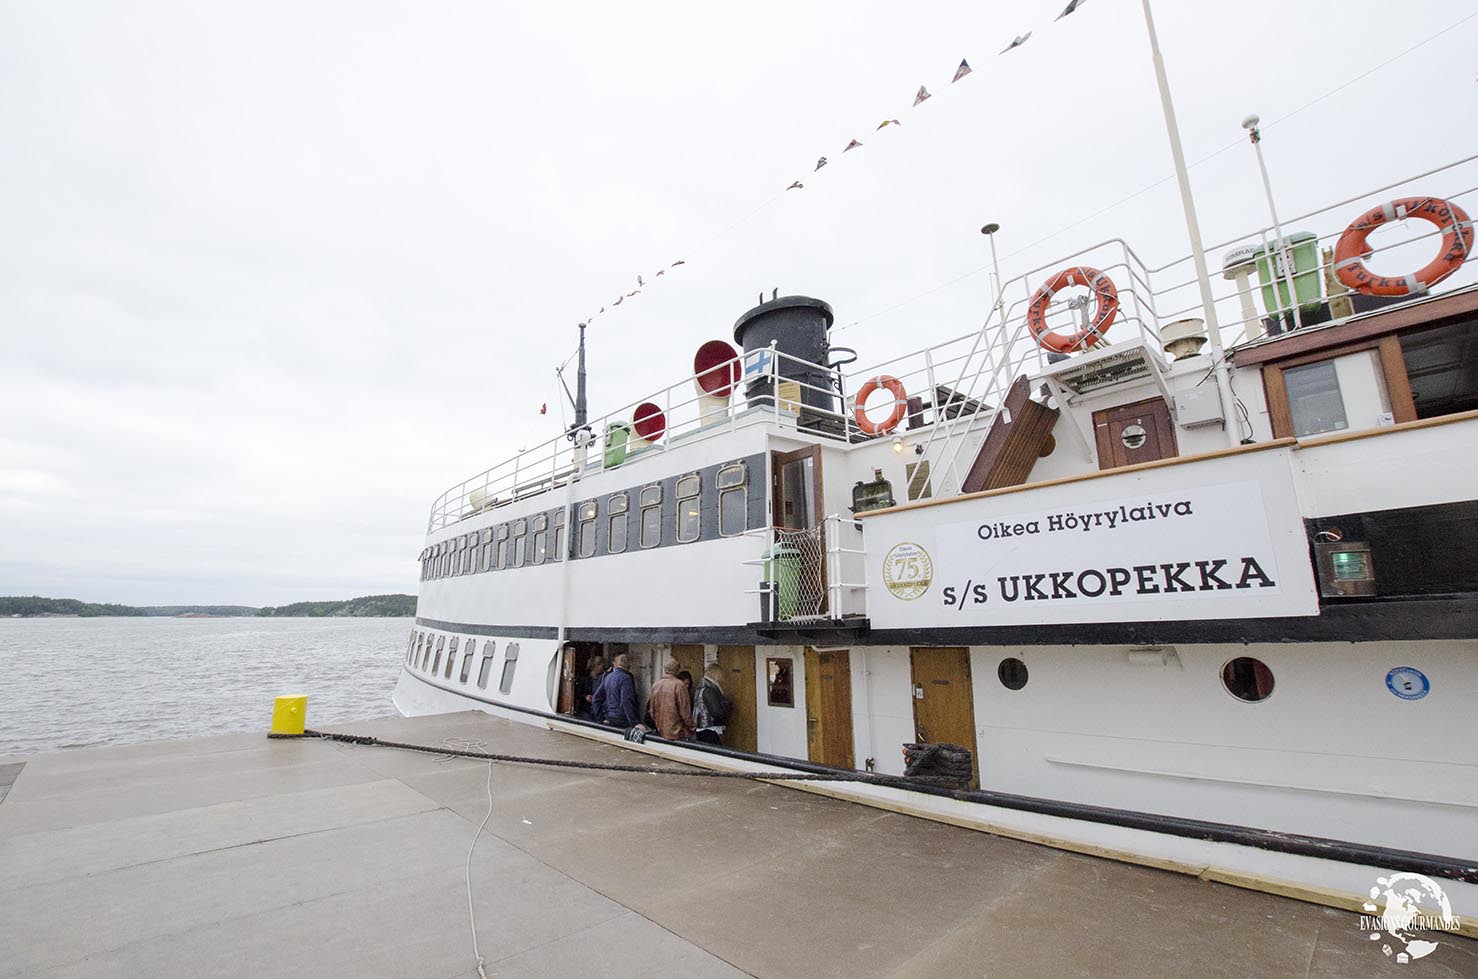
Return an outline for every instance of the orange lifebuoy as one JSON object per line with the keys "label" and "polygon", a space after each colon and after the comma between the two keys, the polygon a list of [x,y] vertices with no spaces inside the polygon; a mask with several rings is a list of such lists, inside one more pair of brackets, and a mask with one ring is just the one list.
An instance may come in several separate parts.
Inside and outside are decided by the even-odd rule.
{"label": "orange lifebuoy", "polygon": [[[1111,279],[1100,270],[1081,266],[1060,270],[1034,294],[1027,315],[1027,325],[1034,339],[1043,348],[1056,353],[1067,353],[1083,350],[1102,342],[1103,335],[1115,319],[1119,308],[1117,291]],[[1068,336],[1049,330],[1046,323],[1046,309],[1055,293],[1071,286],[1085,286],[1093,292],[1096,303],[1094,313],[1087,327]]]}
{"label": "orange lifebuoy", "polygon": [[[874,435],[885,434],[895,429],[905,416],[907,409],[907,397],[905,388],[898,379],[887,375],[881,375],[867,381],[859,391],[855,400],[854,417],[858,428],[866,435]],[[884,422],[876,423],[870,420],[865,411],[865,401],[880,388],[884,388],[894,396],[894,410]]]}
{"label": "orange lifebuoy", "polygon": [[[1423,292],[1452,274],[1471,256],[1474,243],[1474,232],[1472,220],[1456,205],[1442,199],[1413,197],[1395,200],[1374,208],[1359,217],[1346,228],[1335,247],[1334,275],[1345,285],[1363,295],[1404,296]],[[1416,217],[1437,226],[1443,233],[1440,255],[1416,273],[1400,277],[1375,275],[1366,267],[1363,260],[1371,256],[1374,250],[1367,246],[1367,238],[1371,231],[1387,222]]]}

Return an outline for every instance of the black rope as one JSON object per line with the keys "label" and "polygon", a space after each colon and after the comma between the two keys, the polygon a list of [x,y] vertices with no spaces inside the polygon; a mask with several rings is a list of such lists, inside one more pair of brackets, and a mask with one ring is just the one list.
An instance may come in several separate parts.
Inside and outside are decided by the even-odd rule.
{"label": "black rope", "polygon": [[752,772],[718,771],[695,768],[668,768],[511,755],[475,750],[397,742],[371,736],[326,732],[308,729],[300,735],[284,734],[269,734],[269,738],[278,739],[312,738],[356,745],[385,747],[443,756],[464,757],[478,760],[561,768],[645,774],[655,774],[718,779],[857,782],[900,788],[914,788],[918,784],[911,779],[872,773],[838,771],[834,773],[821,774],[794,772]]}

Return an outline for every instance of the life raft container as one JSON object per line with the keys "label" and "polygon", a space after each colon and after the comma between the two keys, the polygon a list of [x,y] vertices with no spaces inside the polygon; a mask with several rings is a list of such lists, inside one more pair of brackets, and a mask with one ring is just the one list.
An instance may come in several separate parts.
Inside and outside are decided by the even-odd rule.
{"label": "life raft container", "polygon": [[[859,391],[855,399],[854,418],[859,429],[865,434],[870,436],[888,433],[895,429],[905,416],[907,409],[907,397],[905,387],[896,377],[881,375],[867,381]],[[893,395],[894,403],[893,410],[889,417],[880,423],[874,422],[867,416],[865,409],[865,401],[880,388],[885,389]]]}
{"label": "life raft container", "polygon": [[[1103,336],[1116,317],[1119,307],[1117,290],[1110,278],[1100,270],[1081,266],[1060,270],[1034,294],[1027,315],[1028,328],[1039,346],[1056,353],[1067,353],[1083,350],[1102,342]],[[1071,286],[1084,286],[1091,290],[1095,299],[1095,311],[1087,327],[1069,336],[1048,329],[1046,322],[1046,310],[1055,293]]]}
{"label": "life raft container", "polygon": [[[1349,225],[1338,240],[1333,268],[1336,276],[1344,285],[1361,294],[1398,297],[1421,293],[1456,272],[1473,252],[1474,232],[1472,220],[1456,204],[1437,198],[1412,197],[1395,200],[1371,209]],[[1404,276],[1381,276],[1370,271],[1363,262],[1374,253],[1367,243],[1367,237],[1374,229],[1388,222],[1416,218],[1430,222],[1442,231],[1441,251],[1437,258],[1415,273]]]}

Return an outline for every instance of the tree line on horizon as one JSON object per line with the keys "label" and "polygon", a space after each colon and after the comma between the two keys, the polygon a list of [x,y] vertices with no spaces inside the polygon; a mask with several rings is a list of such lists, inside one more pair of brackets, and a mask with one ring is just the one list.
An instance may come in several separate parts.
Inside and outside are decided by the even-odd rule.
{"label": "tree line on horizon", "polygon": [[198,616],[229,617],[414,617],[417,601],[415,596],[402,594],[386,594],[336,601],[307,601],[272,607],[225,605],[135,606],[106,603],[93,603],[72,599],[58,599],[35,596],[0,596],[0,617],[97,617],[112,616],[145,617]]}

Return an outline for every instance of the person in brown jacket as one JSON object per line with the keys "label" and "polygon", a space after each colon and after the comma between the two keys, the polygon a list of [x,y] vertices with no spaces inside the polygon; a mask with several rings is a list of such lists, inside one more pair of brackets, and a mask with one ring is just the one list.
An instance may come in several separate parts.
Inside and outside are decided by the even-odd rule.
{"label": "person in brown jacket", "polygon": [[665,661],[663,678],[653,685],[647,709],[655,722],[659,736],[669,740],[692,740],[695,733],[691,709],[691,699],[686,685],[677,677],[682,667],[674,658]]}

